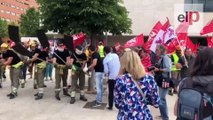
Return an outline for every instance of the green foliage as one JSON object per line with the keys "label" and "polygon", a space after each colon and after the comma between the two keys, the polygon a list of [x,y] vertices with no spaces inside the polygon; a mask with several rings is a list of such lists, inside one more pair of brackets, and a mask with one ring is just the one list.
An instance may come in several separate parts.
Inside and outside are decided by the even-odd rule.
{"label": "green foliage", "polygon": [[40,20],[40,14],[35,8],[31,8],[27,10],[26,13],[27,14],[22,14],[21,16],[20,27],[22,35],[25,36],[35,37],[36,35],[36,30],[40,29],[39,28]]}
{"label": "green foliage", "polygon": [[6,21],[0,19],[0,37],[7,37],[8,35],[8,26]]}
{"label": "green foliage", "polygon": [[42,14],[42,18],[44,26],[45,29],[56,31],[54,32],[67,33],[72,33],[70,34],[82,32],[87,33],[87,35],[92,35],[103,34],[103,32],[108,32],[114,34],[131,33],[130,26],[131,28],[131,21],[128,17],[128,13],[125,7],[122,6],[122,0],[37,0],[40,5],[40,9]]}

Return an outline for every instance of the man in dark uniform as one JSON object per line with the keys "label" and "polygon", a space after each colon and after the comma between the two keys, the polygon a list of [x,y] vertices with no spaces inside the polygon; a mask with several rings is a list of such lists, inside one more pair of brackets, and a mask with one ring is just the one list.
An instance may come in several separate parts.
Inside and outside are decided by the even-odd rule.
{"label": "man in dark uniform", "polygon": [[37,84],[38,88],[38,93],[35,94],[36,97],[35,100],[38,100],[43,98],[44,86],[44,79],[46,64],[47,59],[48,55],[46,51],[42,51],[36,47],[38,45],[35,42],[31,44],[31,48],[34,52],[33,51],[33,56],[31,60],[33,62],[34,62],[35,65],[34,69],[35,67],[34,72],[34,78]]}
{"label": "man in dark uniform", "polygon": [[10,71],[11,85],[12,89],[11,87],[11,93],[7,95],[10,99],[12,99],[16,97],[17,96],[17,92],[19,85],[19,78],[21,66],[23,65],[23,63],[16,53],[14,51],[10,50],[9,49],[9,45],[5,43],[2,43],[1,45],[2,59],[3,57],[2,63],[4,66],[9,65],[11,66]]}
{"label": "man in dark uniform", "polygon": [[71,97],[70,104],[74,104],[75,102],[75,97],[77,84],[78,78],[79,80],[80,96],[80,100],[84,101],[88,101],[87,100],[84,94],[86,93],[84,93],[85,81],[85,72],[84,74],[83,69],[86,63],[87,57],[86,59],[86,55],[87,54],[83,53],[82,48],[81,46],[76,46],[75,53],[72,54],[71,59],[72,71],[72,75],[71,92]]}
{"label": "man in dark uniform", "polygon": [[55,67],[55,78],[56,82],[55,89],[55,98],[58,100],[60,100],[59,94],[61,89],[60,90],[61,84],[61,79],[63,83],[63,94],[66,96],[71,96],[68,94],[67,81],[68,71],[68,67],[70,67],[71,66],[70,61],[70,57],[69,52],[66,48],[65,50],[63,43],[60,41],[58,41],[58,45],[57,50],[54,51],[53,56],[53,63]]}

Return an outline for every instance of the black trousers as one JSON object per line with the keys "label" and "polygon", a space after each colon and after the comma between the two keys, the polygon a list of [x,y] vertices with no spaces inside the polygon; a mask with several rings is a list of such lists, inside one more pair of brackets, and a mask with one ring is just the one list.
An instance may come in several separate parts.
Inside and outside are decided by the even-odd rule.
{"label": "black trousers", "polygon": [[109,91],[108,100],[109,107],[111,107],[112,109],[113,105],[114,93],[115,80],[109,79],[108,82],[108,87]]}

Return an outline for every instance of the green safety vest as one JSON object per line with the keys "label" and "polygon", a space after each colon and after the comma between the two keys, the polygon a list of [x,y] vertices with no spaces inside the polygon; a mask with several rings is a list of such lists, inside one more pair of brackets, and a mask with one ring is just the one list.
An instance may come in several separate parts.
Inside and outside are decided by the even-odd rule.
{"label": "green safety vest", "polygon": [[179,58],[175,52],[174,54],[172,54],[173,59],[174,59],[172,66],[172,71],[176,71],[181,69],[177,69],[176,66],[177,62],[178,64]]}
{"label": "green safety vest", "polygon": [[100,46],[98,46],[99,51],[98,51],[101,58],[104,58],[104,46],[102,45]]}

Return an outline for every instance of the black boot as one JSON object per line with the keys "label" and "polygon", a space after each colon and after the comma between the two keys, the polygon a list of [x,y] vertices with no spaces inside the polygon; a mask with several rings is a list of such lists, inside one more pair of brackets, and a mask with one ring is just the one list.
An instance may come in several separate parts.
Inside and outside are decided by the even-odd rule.
{"label": "black boot", "polygon": [[21,88],[24,88],[25,87],[25,83],[21,83]]}
{"label": "black boot", "polygon": [[61,92],[57,91],[55,93],[55,98],[60,101],[61,99],[59,95],[59,93]]}
{"label": "black boot", "polygon": [[37,89],[37,85],[35,83],[34,85],[34,89]]}
{"label": "black boot", "polygon": [[17,93],[10,93],[8,97],[10,98],[8,99],[14,99],[17,95]]}
{"label": "black boot", "polygon": [[76,100],[75,101],[75,97],[71,97],[70,104],[74,104]]}
{"label": "black boot", "polygon": [[35,99],[35,100],[39,100],[43,98],[43,93],[38,93],[38,94]]}
{"label": "black boot", "polygon": [[85,101],[87,101],[87,99],[84,95],[80,95],[80,100]]}
{"label": "black boot", "polygon": [[68,93],[68,89],[63,89],[63,95],[70,97],[70,94]]}

